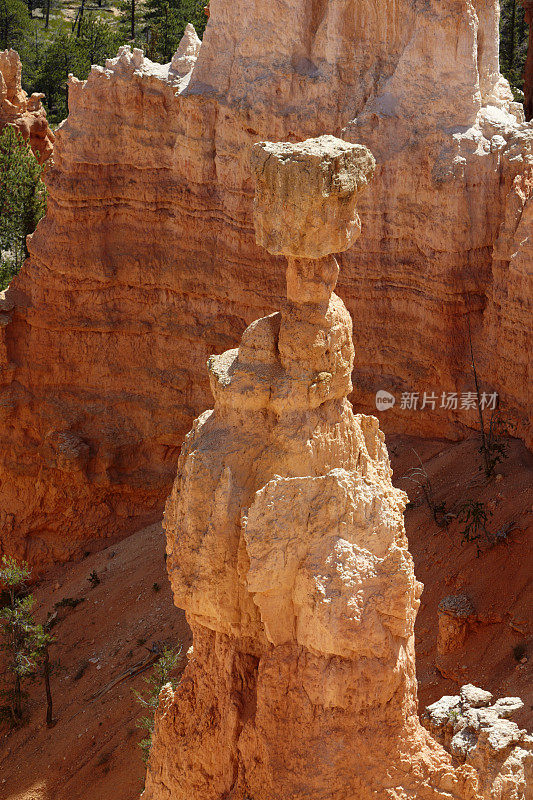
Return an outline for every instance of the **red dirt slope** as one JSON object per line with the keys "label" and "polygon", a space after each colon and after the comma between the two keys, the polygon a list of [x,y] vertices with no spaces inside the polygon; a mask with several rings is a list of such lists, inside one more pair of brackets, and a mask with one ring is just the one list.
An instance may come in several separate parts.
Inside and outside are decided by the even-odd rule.
{"label": "red dirt slope", "polygon": [[[173,606],[164,563],[164,538],[159,524],[145,529],[118,543],[77,563],[65,564],[51,572],[35,590],[37,617],[43,618],[61,598],[86,598],[75,609],[61,609],[61,621],[53,628],[58,643],[51,648],[51,656],[58,666],[51,680],[58,723],[49,731],[44,724],[45,710],[41,685],[30,686],[30,724],[14,732],[0,731],[0,799],[8,800],[132,800],[139,797],[144,782],[144,766],[138,742],[143,736],[135,723],[141,712],[131,688],[145,689],[142,676],[120,683],[96,700],[89,700],[127,669],[149,657],[148,647],[155,642],[184,642],[184,653],[192,641],[183,614]],[[102,582],[92,590],[87,578],[94,569]],[[162,588],[154,591],[154,583]]]}
{"label": "red dirt slope", "polygon": [[[533,725],[533,686],[532,675],[533,653],[533,562],[531,544],[533,529],[533,457],[520,441],[511,439],[507,457],[496,469],[496,476],[488,482],[480,470],[479,442],[474,438],[458,444],[443,442],[390,438],[389,445],[395,475],[394,482],[406,490],[414,503],[406,511],[406,526],[417,578],[425,584],[416,626],[416,650],[420,708],[447,694],[454,694],[463,683],[473,683],[498,695],[519,695],[526,704],[516,721],[531,729]],[[445,502],[447,510],[455,514],[466,499],[482,502],[486,511],[492,513],[486,529],[492,534],[512,525],[512,530],[495,546],[481,543],[482,553],[477,557],[475,544],[462,544],[461,525],[454,519],[446,530],[437,526],[426,504],[416,500],[417,490],[413,484],[401,479],[418,461],[412,447],[420,454],[430,478],[436,502]],[[443,657],[436,657],[437,607],[442,597],[465,593],[474,603],[476,619],[462,649]],[[518,646],[525,651],[526,662],[521,664],[512,651]]]}
{"label": "red dirt slope", "polygon": [[[496,469],[500,476],[487,483],[479,472],[478,440],[455,443],[389,437],[388,443],[395,472],[395,483],[409,491],[413,504],[406,512],[406,527],[418,577],[425,585],[416,628],[420,708],[468,681],[501,695],[520,695],[526,704],[517,721],[533,729],[531,665],[533,661],[531,534],[533,530],[533,456],[517,441],[512,442],[507,460]],[[130,688],[143,688],[142,676],[119,684],[91,703],[90,698],[127,669],[149,655],[146,648],[156,641],[184,641],[186,651],[191,639],[182,613],[174,608],[165,569],[162,526],[155,525],[78,562],[58,566],[42,579],[34,592],[40,619],[63,597],[87,598],[74,609],[63,609],[55,630],[58,641],[51,654],[58,667],[52,679],[58,724],[51,730],[46,729],[41,685],[30,687],[30,723],[16,732],[0,731],[0,799],[10,800],[138,800],[145,771],[138,744],[141,734],[134,722],[141,713]],[[463,546],[456,520],[445,531],[436,525],[427,507],[416,500],[414,487],[400,478],[417,462],[413,447],[425,462],[437,502],[444,501],[452,513],[466,497],[482,501],[493,513],[488,529],[495,531],[512,521],[515,526],[503,543],[484,549],[478,559],[474,544]],[[437,605],[445,595],[467,593],[476,607],[477,621],[462,650],[447,657],[443,676],[436,665]],[[522,665],[512,653],[515,645],[523,645],[528,660]],[[87,577],[95,569],[102,583],[91,590]],[[154,582],[162,588],[154,592]]]}

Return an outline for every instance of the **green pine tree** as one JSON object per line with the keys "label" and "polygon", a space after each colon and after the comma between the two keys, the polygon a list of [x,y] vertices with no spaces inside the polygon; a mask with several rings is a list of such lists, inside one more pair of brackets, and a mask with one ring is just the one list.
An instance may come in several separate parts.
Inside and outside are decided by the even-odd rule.
{"label": "green pine tree", "polygon": [[6,605],[0,609],[0,629],[3,635],[0,645],[7,653],[6,667],[12,678],[12,686],[2,692],[6,699],[14,724],[21,721],[23,713],[23,681],[36,671],[31,655],[31,646],[30,642],[33,620],[31,615],[32,597],[23,595],[31,573],[26,563],[18,564],[13,557],[3,556],[0,569],[0,583],[8,597]]}
{"label": "green pine tree", "polygon": [[19,269],[27,254],[26,237],[34,231],[39,220],[44,215],[46,199],[45,189],[41,179],[42,168],[20,133],[8,125],[0,135],[0,290],[4,289]]}
{"label": "green pine tree", "polygon": [[33,596],[26,593],[31,572],[26,562],[18,563],[13,557],[3,556],[0,567],[0,586],[8,599],[0,611],[0,647],[5,650],[7,655],[6,664],[8,673],[12,675],[12,685],[3,691],[13,723],[18,724],[23,718],[24,681],[41,675],[45,686],[47,705],[46,721],[48,725],[53,725],[52,695],[50,685],[50,667],[49,647],[53,639],[46,625],[36,624],[33,615]]}
{"label": "green pine tree", "polygon": [[150,752],[154,727],[154,718],[159,702],[159,695],[163,686],[170,682],[175,689],[177,683],[171,680],[171,675],[176,668],[182,656],[182,644],[176,649],[165,647],[154,666],[150,675],[143,678],[148,690],[143,694],[133,689],[133,693],[145,712],[137,721],[137,726],[145,731],[145,737],[141,740],[140,744],[145,764],[148,760]]}
{"label": "green pine tree", "polygon": [[146,49],[148,57],[152,60],[168,63],[176,50],[183,35],[187,23],[193,24],[199,37],[202,38],[207,22],[207,17],[205,10],[206,0],[147,0],[145,14],[145,25]]}
{"label": "green pine tree", "polygon": [[30,31],[32,25],[28,11],[28,4],[20,0],[0,0],[0,50],[11,48],[16,49],[20,49],[23,44],[25,35]]}
{"label": "green pine tree", "polygon": [[81,79],[85,77],[80,69],[81,54],[76,35],[70,32],[61,31],[45,48],[42,59],[40,73],[36,81],[36,90],[45,93],[49,120],[53,122],[60,121],[68,115],[68,76],[71,72]]}
{"label": "green pine tree", "polygon": [[123,38],[120,34],[111,28],[109,24],[90,13],[84,17],[80,29],[80,35],[78,41],[78,70],[80,74],[76,76],[85,79],[88,75],[92,65],[103,65],[106,59],[115,56]]}
{"label": "green pine tree", "polygon": [[528,32],[523,4],[518,0],[502,0],[501,5],[500,30],[500,62],[502,74],[508,79],[516,99],[523,102],[523,89],[524,69],[528,45]]}

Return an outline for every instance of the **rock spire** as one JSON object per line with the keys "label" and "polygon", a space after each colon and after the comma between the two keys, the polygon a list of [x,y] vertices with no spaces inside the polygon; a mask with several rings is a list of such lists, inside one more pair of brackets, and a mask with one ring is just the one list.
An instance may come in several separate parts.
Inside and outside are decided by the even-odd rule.
{"label": "rock spire", "polygon": [[169,686],[162,692],[144,800],[324,800],[365,800],[369,798],[477,798],[475,771],[468,767],[453,769],[450,758],[421,726],[417,718],[413,627],[422,586],[415,579],[402,519],[406,496],[392,486],[387,449],[375,418],[354,414],[349,400],[354,353],[350,314],[334,290],[339,269],[334,253],[348,249],[361,233],[355,200],[372,176],[375,161],[367,148],[327,136],[298,143],[259,143],[252,150],[252,169],[256,183],[254,217],[257,239],[270,252],[287,256],[287,299],[281,311],[249,325],[238,348],[210,358],[208,365],[215,407],[198,418],[183,447],[176,481],[166,509],[167,562],[176,604],[185,609],[194,634],[194,652],[175,694]]}
{"label": "rock spire", "polygon": [[18,54],[14,49],[0,51],[0,131],[7,125],[11,125],[22,134],[25,140],[30,142],[33,152],[41,164],[51,156],[55,137],[48,125],[46,113],[41,101],[45,95],[41,93],[34,93],[29,97],[22,87],[21,81],[22,75],[22,65]]}

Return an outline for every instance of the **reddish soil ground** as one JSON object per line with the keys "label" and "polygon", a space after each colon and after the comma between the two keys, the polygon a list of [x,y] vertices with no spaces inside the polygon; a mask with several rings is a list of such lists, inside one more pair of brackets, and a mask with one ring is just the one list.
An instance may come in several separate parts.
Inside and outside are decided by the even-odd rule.
{"label": "reddish soil ground", "polygon": [[[420,709],[446,694],[455,694],[462,684],[471,683],[493,692],[497,696],[521,696],[525,706],[514,720],[531,730],[533,726],[533,582],[533,554],[531,545],[533,530],[533,455],[517,440],[510,440],[507,458],[496,467],[496,475],[487,482],[480,469],[479,439],[471,439],[461,443],[400,439],[388,439],[396,484],[407,491],[412,502],[406,512],[406,526],[417,577],[424,585],[416,627],[416,650]],[[501,540],[495,545],[480,539],[481,552],[478,557],[476,543],[463,543],[461,522],[454,518],[446,529],[439,527],[416,486],[403,478],[418,461],[415,451],[420,455],[430,480],[435,503],[444,502],[448,512],[457,516],[466,500],[481,502],[488,516],[487,529],[490,535],[501,531]],[[437,608],[442,597],[464,593],[473,601],[476,619],[461,650],[443,657],[436,657]]]}
{"label": "reddish soil ground", "polygon": [[[511,441],[508,458],[498,468],[496,477],[486,482],[479,471],[478,440],[458,443],[389,437],[388,442],[395,473],[395,483],[409,492],[411,503],[406,513],[406,524],[417,575],[425,586],[416,629],[420,708],[470,681],[499,695],[520,695],[526,704],[517,721],[533,729],[533,693],[532,684],[533,642],[532,599],[533,457],[518,441]],[[44,725],[45,707],[41,685],[29,685],[28,722],[18,730],[0,729],[0,800],[137,800],[143,785],[144,767],[138,742],[143,736],[134,723],[142,712],[131,690],[145,688],[142,675],[119,682],[99,697],[94,697],[128,669],[148,659],[150,646],[157,642],[190,645],[190,635],[182,612],[174,609],[164,563],[164,538],[160,525],[154,525],[100,551],[89,553],[82,561],[57,567],[39,581],[34,593],[38,618],[42,620],[62,598],[86,598],[75,609],[60,608],[51,655],[57,666],[52,678],[57,724],[50,730]],[[482,542],[479,558],[475,544],[461,544],[460,522],[454,518],[446,529],[440,528],[414,485],[401,478],[418,462],[412,447],[420,455],[429,476],[435,501],[455,515],[466,499],[480,501],[491,514],[487,528],[492,533],[512,524],[510,532],[495,546]],[[466,593],[475,605],[476,620],[461,651],[440,659],[436,658],[437,606],[444,595]],[[94,569],[102,582],[93,589],[87,579]]]}
{"label": "reddish soil ground", "polygon": [[[44,723],[45,706],[42,685],[29,686],[29,723],[18,730],[0,732],[0,800],[132,800],[139,797],[143,786],[145,769],[138,743],[144,734],[135,724],[143,710],[132,693],[133,688],[145,693],[146,687],[142,675],[120,682],[100,697],[91,699],[126,670],[150,657],[149,648],[155,643],[183,644],[184,654],[192,642],[183,613],[173,606],[164,560],[164,537],[160,525],[153,525],[100,552],[88,555],[83,561],[60,566],[39,582],[34,593],[37,619],[43,620],[62,598],[86,598],[75,608],[60,609],[60,620],[53,629],[57,642],[49,650],[56,667],[52,680],[56,726],[48,730]],[[87,579],[94,569],[102,582],[93,589]]]}

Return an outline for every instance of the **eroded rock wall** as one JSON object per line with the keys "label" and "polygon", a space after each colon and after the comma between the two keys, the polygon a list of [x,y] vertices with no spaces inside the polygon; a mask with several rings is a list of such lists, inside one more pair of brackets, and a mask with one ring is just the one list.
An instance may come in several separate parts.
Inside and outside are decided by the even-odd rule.
{"label": "eroded rock wall", "polygon": [[[518,434],[531,443],[528,397],[530,378],[531,277],[527,221],[531,206],[531,126],[525,125],[498,71],[498,4],[496,0],[362,2],[353,0],[251,4],[242,0],[211,0],[210,18],[199,53],[192,37],[184,44],[179,67],[155,65],[126,50],[104,70],[94,69],[86,83],[71,82],[69,118],[58,131],[54,168],[48,177],[49,208],[30,243],[31,256],[3,302],[10,306],[2,332],[0,489],[2,546],[37,561],[66,557],[87,537],[130,531],[158,516],[172,480],[182,438],[195,414],[209,403],[203,368],[209,354],[235,345],[248,322],[277,307],[283,292],[276,258],[259,251],[252,236],[252,186],[247,155],[257,140],[296,140],[328,132],[367,144],[377,156],[376,191],[361,201],[366,223],[365,245],[342,256],[341,290],[355,323],[354,401],[358,409],[375,411],[374,398],[377,389],[392,390],[398,401],[382,418],[385,429],[453,437],[476,423],[476,410],[440,408],[441,393],[472,389],[465,315],[470,314],[478,371],[485,390],[499,392],[505,416],[517,425]],[[437,393],[436,408],[416,412],[399,408],[403,391]]]}

